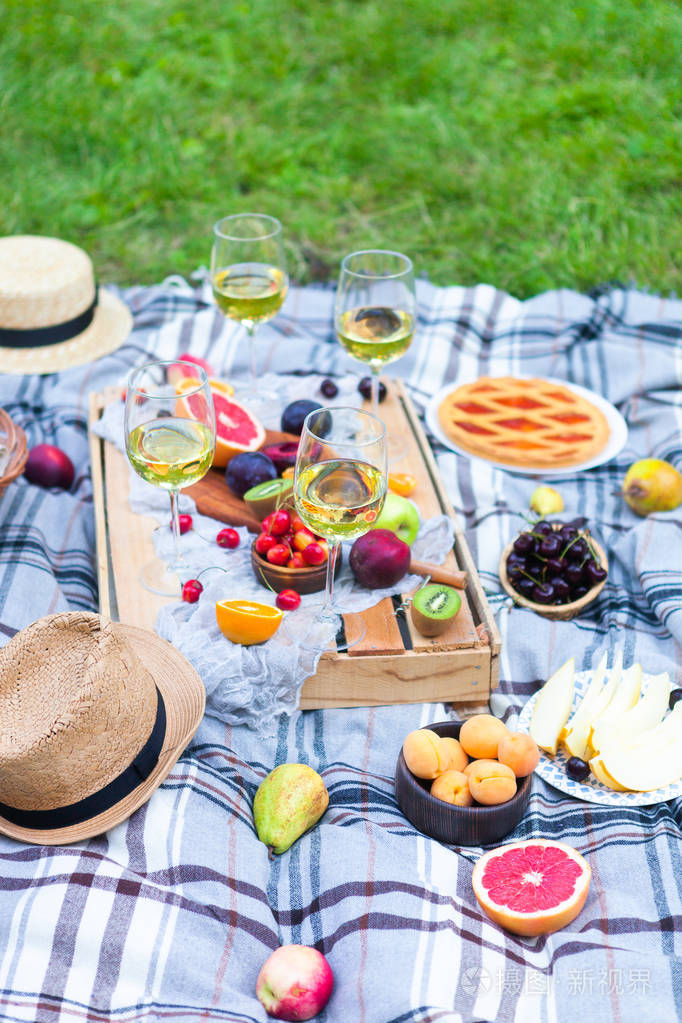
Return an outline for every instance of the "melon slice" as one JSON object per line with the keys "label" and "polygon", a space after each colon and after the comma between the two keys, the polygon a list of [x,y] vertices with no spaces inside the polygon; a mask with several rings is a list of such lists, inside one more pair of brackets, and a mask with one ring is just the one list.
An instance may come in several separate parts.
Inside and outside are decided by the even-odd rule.
{"label": "melon slice", "polygon": [[603,744],[604,735],[607,734],[608,728],[615,722],[627,711],[634,707],[640,697],[642,681],[642,670],[640,665],[636,663],[623,671],[619,684],[610,701],[602,713],[594,720],[590,737],[590,744],[595,752],[599,751]]}
{"label": "melon slice", "polygon": [[601,759],[611,774],[605,754],[613,744],[618,747],[630,745],[638,739],[640,735],[661,722],[667,710],[670,690],[670,682],[668,673],[664,672],[649,678],[647,687],[635,705],[612,722],[607,724],[599,733]]}
{"label": "melon slice", "polygon": [[627,791],[626,787],[620,784],[609,774],[604,765],[600,756],[596,754],[589,762],[590,769],[597,780],[607,787],[616,791]]}
{"label": "melon slice", "polygon": [[[225,468],[232,457],[241,452],[257,451],[265,442],[266,436],[264,427],[252,412],[233,398],[234,389],[225,382],[212,378],[209,381],[215,410],[216,424],[216,453],[212,464],[214,468]],[[192,415],[192,407],[201,401],[200,396],[184,394],[198,385],[198,378],[187,377],[175,383],[178,396],[177,407],[180,415]]]}
{"label": "melon slice", "polygon": [[605,651],[597,668],[594,672],[583,696],[574,713],[568,721],[563,741],[571,755],[585,760],[588,749],[588,742],[593,719],[600,714],[607,704],[611,694],[607,691],[608,687],[604,684],[607,656]]}
{"label": "melon slice", "polygon": [[624,788],[639,791],[649,791],[670,785],[682,778],[682,703],[677,703],[671,712],[657,725],[641,733],[636,740],[628,742],[613,741],[600,756],[601,763],[608,775]]}
{"label": "melon slice", "polygon": [[570,714],[574,695],[574,658],[570,658],[547,680],[538,695],[531,717],[529,729],[531,736],[539,747],[552,755],[556,754],[561,732]]}

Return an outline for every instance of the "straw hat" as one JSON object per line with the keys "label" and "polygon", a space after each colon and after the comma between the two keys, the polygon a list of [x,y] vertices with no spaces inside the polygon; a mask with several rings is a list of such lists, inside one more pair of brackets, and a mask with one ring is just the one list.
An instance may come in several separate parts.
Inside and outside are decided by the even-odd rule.
{"label": "straw hat", "polygon": [[128,307],[112,294],[96,287],[91,260],[84,251],[71,243],[54,238],[28,235],[0,237],[0,373],[51,373],[88,362],[117,349],[130,333],[132,318]]}
{"label": "straw hat", "polygon": [[80,841],[114,827],[147,801],[172,768],[199,726],[205,707],[205,691],[201,680],[182,654],[159,636],[137,627],[119,624],[93,613],[69,612],[46,616],[16,634],[0,652],[0,833],[30,843],[54,845]]}

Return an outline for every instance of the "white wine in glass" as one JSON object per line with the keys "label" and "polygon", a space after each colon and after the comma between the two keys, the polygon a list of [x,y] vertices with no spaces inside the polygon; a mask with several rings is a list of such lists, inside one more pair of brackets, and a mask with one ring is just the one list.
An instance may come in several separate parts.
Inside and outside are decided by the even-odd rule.
{"label": "white wine in glass", "polygon": [[[307,527],[328,542],[329,550],[324,601],[316,618],[319,623],[334,625],[338,620],[338,613],[334,607],[333,586],[336,563],[341,541],[355,539],[368,531],[382,510],[387,487],[386,440],[385,426],[376,416],[363,410],[347,407],[333,407],[313,411],[305,419],[297,453],[294,482],[294,496],[297,513]],[[365,633],[362,623],[354,627],[354,642],[358,642]],[[341,650],[350,645],[337,643],[337,649]],[[309,648],[304,639],[299,638],[302,646]]]}
{"label": "white wine in glass", "polygon": [[379,416],[379,372],[382,367],[399,359],[408,350],[414,337],[416,321],[416,298],[413,265],[410,259],[401,253],[384,250],[362,250],[348,255],[343,259],[336,292],[334,318],[336,336],[343,347],[353,358],[369,366],[372,376],[372,412]]}
{"label": "white wine in glass", "polygon": [[[194,364],[160,361],[148,363],[131,371],[128,377],[124,418],[126,453],[135,472],[146,481],[169,492],[170,500],[171,522],[175,546],[175,558],[168,567],[158,558],[141,567],[140,577],[145,589],[166,596],[181,596],[181,577],[184,567],[181,551],[178,511],[179,490],[191,486],[206,474],[213,461],[216,438],[214,406],[208,378],[204,370]],[[197,385],[183,388],[180,396],[176,389],[176,380],[186,378],[189,367]]]}
{"label": "white wine in glass", "polygon": [[283,242],[282,225],[276,218],[263,214],[246,213],[227,216],[214,225],[210,272],[213,294],[217,305],[225,316],[241,324],[246,329],[249,346],[249,379],[246,387],[238,388],[241,397],[263,400],[264,395],[258,384],[258,372],[254,339],[256,327],[274,317],[284,302],[289,285]]}

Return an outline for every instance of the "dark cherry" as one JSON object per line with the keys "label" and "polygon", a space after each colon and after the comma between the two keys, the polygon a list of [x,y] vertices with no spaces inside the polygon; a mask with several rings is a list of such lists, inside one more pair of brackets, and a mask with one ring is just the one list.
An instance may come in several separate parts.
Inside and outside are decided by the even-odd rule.
{"label": "dark cherry", "polygon": [[572,588],[572,600],[577,600],[583,597],[592,588],[582,584]]}
{"label": "dark cherry", "polygon": [[555,601],[556,603],[563,604],[570,602],[571,596],[571,588],[564,578],[558,576],[549,578],[549,584],[554,588]]}
{"label": "dark cherry", "polygon": [[514,580],[514,589],[523,596],[531,600],[531,595],[536,585],[534,580],[524,576]]}
{"label": "dark cherry", "polygon": [[534,547],[534,538],[527,532],[522,532],[515,540],[513,544],[513,548],[516,553],[524,554],[530,552]]}
{"label": "dark cherry", "polygon": [[570,586],[574,588],[583,584],[584,577],[583,572],[583,566],[575,562],[571,562],[566,565],[563,575]]}
{"label": "dark cherry", "polygon": [[570,757],[566,763],[566,770],[570,777],[577,781],[583,781],[587,779],[590,773],[590,768],[588,763],[579,757]]}
{"label": "dark cherry", "polygon": [[552,525],[548,522],[544,520],[540,520],[534,524],[532,531],[544,537],[548,536],[553,533],[553,529]]}
{"label": "dark cherry", "polygon": [[334,381],[329,378],[325,378],[320,385],[320,391],[326,398],[334,398],[338,393],[338,387]]}
{"label": "dark cherry", "polygon": [[604,581],[607,577],[607,571],[599,564],[593,561],[588,561],[584,567],[584,575],[587,582],[594,586]]}
{"label": "dark cherry", "polygon": [[559,555],[562,549],[562,541],[554,532],[545,536],[538,548],[538,552],[541,556],[549,558]]}
{"label": "dark cherry", "polygon": [[558,534],[564,542],[569,542],[575,539],[578,535],[578,530],[574,526],[566,524],[562,526],[558,531]]}
{"label": "dark cherry", "polygon": [[669,698],[669,707],[671,711],[678,701],[682,699],[682,688],[676,688],[671,691]]}
{"label": "dark cherry", "polygon": [[547,558],[545,565],[546,573],[548,577],[553,576],[562,576],[566,565],[563,559],[558,557]]}
{"label": "dark cherry", "polygon": [[531,594],[531,598],[534,602],[542,604],[551,604],[554,602],[555,594],[553,586],[548,583],[539,583],[534,586]]}
{"label": "dark cherry", "polygon": [[[358,390],[365,399],[370,399],[372,391],[372,379],[369,375],[361,379],[358,384]],[[383,382],[379,381],[378,395],[379,404],[386,398],[386,388]]]}
{"label": "dark cherry", "polygon": [[577,562],[583,562],[590,552],[587,543],[583,538],[579,537],[568,548],[565,555],[570,561]]}

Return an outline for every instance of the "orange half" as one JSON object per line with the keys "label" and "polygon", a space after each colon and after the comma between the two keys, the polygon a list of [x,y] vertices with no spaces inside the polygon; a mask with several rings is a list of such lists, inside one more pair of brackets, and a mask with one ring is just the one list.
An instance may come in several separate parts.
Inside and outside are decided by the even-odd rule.
{"label": "orange half", "polygon": [[407,473],[388,473],[388,486],[391,491],[402,496],[408,496],[413,493],[417,486],[418,481],[414,475]]}
{"label": "orange half", "polygon": [[216,619],[221,632],[232,642],[247,645],[253,645],[265,642],[275,634],[282,620],[283,612],[272,606],[248,600],[233,600],[216,602]]}

